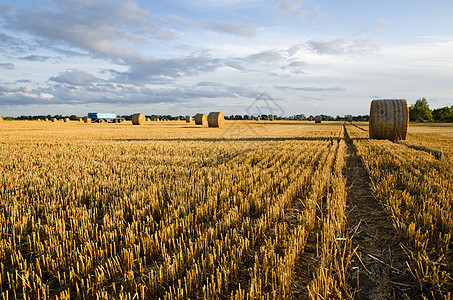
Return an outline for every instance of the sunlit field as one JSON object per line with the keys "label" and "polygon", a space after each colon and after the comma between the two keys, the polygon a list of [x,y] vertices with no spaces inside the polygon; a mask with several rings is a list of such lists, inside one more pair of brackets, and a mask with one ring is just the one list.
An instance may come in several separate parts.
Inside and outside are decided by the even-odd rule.
{"label": "sunlit field", "polygon": [[[410,124],[407,141],[368,140],[368,123],[288,121],[225,121],[225,128],[210,128],[179,121],[148,122],[142,126],[134,126],[129,122],[118,124],[87,124],[79,122],[0,121],[0,269],[0,291],[2,299],[322,299],[342,298],[359,299],[365,288],[393,290],[394,295],[414,299],[451,299],[453,257],[451,248],[453,228],[453,124]],[[378,268],[362,260],[362,244],[379,249],[372,241],[355,240],[364,219],[355,227],[348,221],[355,213],[354,181],[355,176],[348,166],[352,153],[356,154],[370,186],[370,195],[374,208],[385,216],[382,226],[390,226],[399,242],[394,248],[401,252],[396,262],[384,255],[373,262],[388,269],[388,281],[370,279],[366,286],[363,273]]]}

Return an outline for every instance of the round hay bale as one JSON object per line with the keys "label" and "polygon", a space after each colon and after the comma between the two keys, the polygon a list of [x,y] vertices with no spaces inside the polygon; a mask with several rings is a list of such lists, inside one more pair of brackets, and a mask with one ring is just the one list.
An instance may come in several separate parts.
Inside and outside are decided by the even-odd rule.
{"label": "round hay bale", "polygon": [[186,123],[191,123],[193,119],[192,118],[191,116],[186,116]]}
{"label": "round hay bale", "polygon": [[55,118],[52,118],[52,122],[55,122],[59,120]]}
{"label": "round hay bale", "polygon": [[195,116],[195,124],[198,125],[204,125],[208,123],[207,119],[207,115],[202,113],[197,113]]}
{"label": "round hay bale", "polygon": [[275,119],[273,115],[270,115],[269,117],[269,121],[274,121]]}
{"label": "round hay bale", "polygon": [[405,140],[406,139],[409,117],[408,107],[405,99],[382,99],[380,100],[374,100],[371,102],[370,111],[369,134],[371,139]]}
{"label": "round hay bale", "polygon": [[141,125],[145,124],[146,120],[146,118],[144,114],[142,113],[137,113],[132,115],[132,124],[135,125]]}
{"label": "round hay bale", "polygon": [[65,123],[66,121],[66,123],[70,121],[70,119],[69,118],[65,118],[64,121]]}
{"label": "round hay bale", "polygon": [[224,123],[224,117],[223,112],[210,112],[207,118],[209,127],[219,127],[219,128],[223,127]]}
{"label": "round hay bale", "polygon": [[260,121],[260,117],[259,116],[255,119],[258,121]]}
{"label": "round hay bale", "polygon": [[45,122],[48,122],[50,120],[47,118],[45,118]]}
{"label": "round hay bale", "polygon": [[322,119],[320,115],[316,115],[318,116],[315,116],[315,123],[321,123]]}
{"label": "round hay bale", "polygon": [[91,123],[91,118],[87,117],[83,117],[84,124],[85,123]]}
{"label": "round hay bale", "polygon": [[0,121],[3,121],[4,119],[4,118],[0,116]]}

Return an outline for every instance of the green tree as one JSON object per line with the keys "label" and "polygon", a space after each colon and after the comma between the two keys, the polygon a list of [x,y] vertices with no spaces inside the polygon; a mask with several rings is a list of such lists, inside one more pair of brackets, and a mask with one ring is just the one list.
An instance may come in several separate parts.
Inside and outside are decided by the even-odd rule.
{"label": "green tree", "polygon": [[422,99],[418,99],[415,104],[411,105],[409,108],[409,117],[410,121],[417,121],[421,119],[426,120],[431,120],[433,119],[432,112],[426,99],[426,98],[423,97]]}
{"label": "green tree", "polygon": [[449,107],[445,107],[433,110],[432,113],[434,120],[441,121],[453,121],[453,106]]}

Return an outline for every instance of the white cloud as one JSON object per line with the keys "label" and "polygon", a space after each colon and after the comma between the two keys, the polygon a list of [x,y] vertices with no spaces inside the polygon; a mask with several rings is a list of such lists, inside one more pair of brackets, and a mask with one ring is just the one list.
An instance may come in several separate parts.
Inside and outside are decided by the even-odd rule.
{"label": "white cloud", "polygon": [[377,44],[373,41],[369,39],[358,39],[346,40],[342,38],[335,38],[337,39],[325,40],[311,40],[307,42],[308,47],[313,51],[318,54],[339,55],[363,55],[370,54],[376,52],[379,48]]}
{"label": "white cloud", "polygon": [[100,80],[95,77],[95,76],[80,70],[68,70],[67,72],[61,73],[57,76],[49,78],[49,80],[60,83],[64,83],[70,85],[81,86],[94,83]]}
{"label": "white cloud", "polygon": [[3,68],[9,70],[13,70],[15,67],[15,65],[11,63],[0,63],[0,68]]}
{"label": "white cloud", "polygon": [[218,21],[214,22],[210,21],[203,21],[205,22],[190,20],[180,16],[172,15],[168,16],[168,20],[176,23],[176,24],[184,26],[186,28],[198,28],[215,32],[225,34],[235,35],[245,37],[252,37],[256,35],[255,30],[248,24],[237,23]]}
{"label": "white cloud", "polygon": [[[20,30],[28,32],[38,38],[47,40],[50,45],[65,45],[89,51],[93,54],[122,59],[133,56],[140,57],[138,51],[131,45],[147,43],[146,38],[165,40],[174,38],[174,33],[170,30],[163,28],[158,28],[156,24],[160,24],[159,18],[146,11],[139,8],[134,2],[118,3],[113,3],[109,1],[102,0],[98,1],[55,1],[53,10],[38,5],[32,10],[26,10],[18,9],[2,16],[7,20],[9,30]],[[21,41],[8,39],[10,44],[21,46]]]}
{"label": "white cloud", "polygon": [[382,20],[378,20],[377,23],[378,27],[380,28],[384,28],[388,26],[389,25],[388,22]]}

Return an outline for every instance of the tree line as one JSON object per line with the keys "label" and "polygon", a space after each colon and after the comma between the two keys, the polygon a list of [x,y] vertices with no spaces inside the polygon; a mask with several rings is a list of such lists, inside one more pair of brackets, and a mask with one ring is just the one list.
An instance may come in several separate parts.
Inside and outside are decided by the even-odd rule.
{"label": "tree line", "polygon": [[[431,110],[428,103],[427,99],[423,97],[422,99],[418,99],[414,104],[410,105],[409,110],[409,117],[410,121],[434,121],[453,122],[453,106],[448,107],[448,106]],[[60,115],[41,115],[33,116],[29,115],[27,116],[23,115],[18,117],[5,117],[5,120],[23,120],[52,119],[54,118],[59,119],[68,118],[71,120],[77,120],[80,118],[75,115],[66,116]],[[321,114],[322,120],[327,121],[369,121],[369,115],[360,115],[354,116],[350,115],[340,116],[338,115],[335,117],[327,115]],[[266,115],[264,114],[259,116],[243,115],[235,115],[225,116],[225,119],[230,120],[255,120],[258,116],[262,120],[266,120],[270,119],[271,115]],[[274,120],[314,120],[314,116],[306,116],[302,113],[297,115],[289,116],[285,117],[274,115]],[[158,119],[163,120],[185,120],[186,116],[158,115],[147,115],[146,117],[152,120]],[[131,115],[123,115],[121,117],[127,120],[131,120]]]}
{"label": "tree line", "polygon": [[432,110],[429,107],[428,101],[423,97],[422,99],[418,99],[415,103],[409,107],[409,117],[410,121],[446,121],[450,122],[453,121],[453,106],[448,107],[448,106]]}

